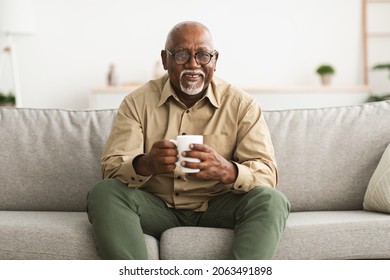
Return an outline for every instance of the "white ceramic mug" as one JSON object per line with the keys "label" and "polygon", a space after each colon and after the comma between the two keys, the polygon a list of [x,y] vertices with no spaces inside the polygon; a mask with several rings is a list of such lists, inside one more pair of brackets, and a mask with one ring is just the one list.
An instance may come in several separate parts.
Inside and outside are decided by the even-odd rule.
{"label": "white ceramic mug", "polygon": [[176,140],[174,139],[169,140],[174,143],[177,147],[179,160],[176,164],[180,169],[182,173],[196,173],[200,171],[200,169],[193,169],[181,166],[182,161],[193,162],[200,162],[200,159],[194,158],[184,157],[180,154],[185,151],[190,151],[189,145],[192,144],[202,144],[203,142],[203,135],[179,135]]}

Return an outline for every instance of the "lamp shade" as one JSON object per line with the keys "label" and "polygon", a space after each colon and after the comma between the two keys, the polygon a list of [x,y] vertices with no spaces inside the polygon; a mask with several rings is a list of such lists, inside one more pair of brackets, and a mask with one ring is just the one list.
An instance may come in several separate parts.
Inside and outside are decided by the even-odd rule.
{"label": "lamp shade", "polygon": [[0,0],[0,33],[7,34],[32,34],[36,32],[36,26],[35,13],[32,0]]}

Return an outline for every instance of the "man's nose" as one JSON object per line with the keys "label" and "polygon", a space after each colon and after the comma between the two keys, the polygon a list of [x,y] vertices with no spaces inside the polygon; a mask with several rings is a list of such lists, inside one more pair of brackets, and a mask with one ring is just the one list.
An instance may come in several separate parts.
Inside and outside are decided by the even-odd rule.
{"label": "man's nose", "polygon": [[191,55],[187,63],[190,68],[199,68],[200,66],[200,64],[196,61],[196,57],[195,55]]}

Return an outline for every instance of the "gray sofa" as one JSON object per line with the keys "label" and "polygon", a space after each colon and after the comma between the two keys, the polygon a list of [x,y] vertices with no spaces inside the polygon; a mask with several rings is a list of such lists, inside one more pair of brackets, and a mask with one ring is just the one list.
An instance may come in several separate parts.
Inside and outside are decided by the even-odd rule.
{"label": "gray sofa", "polygon": [[[270,111],[264,112],[274,143],[280,175],[279,189],[291,200],[292,209],[275,259],[374,259],[390,257],[390,215],[363,210],[363,200],[368,183],[385,149],[390,142],[390,102],[383,101],[356,106],[317,109]],[[100,155],[115,116],[116,110],[74,110],[1,108],[0,116],[0,259],[100,259],[96,248],[92,228],[88,221],[85,209],[85,199],[89,188],[100,179]],[[146,235],[149,257],[153,259],[223,259],[227,256],[234,232],[226,229],[177,227],[166,231],[159,240]]]}

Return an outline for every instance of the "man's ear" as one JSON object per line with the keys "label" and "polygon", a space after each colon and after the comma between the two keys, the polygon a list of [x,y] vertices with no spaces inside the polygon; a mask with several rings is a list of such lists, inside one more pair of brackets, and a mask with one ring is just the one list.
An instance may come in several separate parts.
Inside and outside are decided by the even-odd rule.
{"label": "man's ear", "polygon": [[214,55],[215,60],[214,65],[214,71],[216,71],[216,69],[217,61],[219,57],[219,53],[217,50]]}
{"label": "man's ear", "polygon": [[161,53],[161,57],[164,70],[167,70],[167,54],[165,50],[162,50]]}

